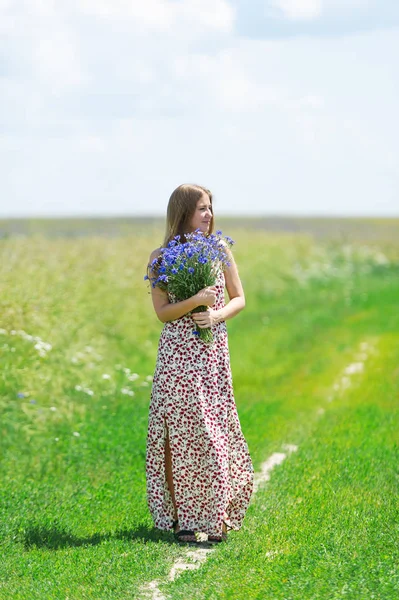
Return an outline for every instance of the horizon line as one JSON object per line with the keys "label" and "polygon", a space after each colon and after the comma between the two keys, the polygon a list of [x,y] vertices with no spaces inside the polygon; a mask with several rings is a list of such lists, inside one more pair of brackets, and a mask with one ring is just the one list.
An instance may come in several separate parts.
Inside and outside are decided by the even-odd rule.
{"label": "horizon line", "polygon": [[[276,218],[283,219],[295,218],[312,219],[316,218],[335,219],[373,219],[377,218],[382,219],[399,219],[399,213],[393,214],[386,214],[352,213],[350,214],[334,213],[264,213],[238,214],[218,213],[217,218],[242,219]],[[161,213],[153,214],[92,214],[80,214],[72,213],[70,214],[54,214],[42,215],[38,214],[16,215],[0,215],[0,220],[4,221],[11,220],[43,219],[46,220],[69,219],[155,219],[165,219],[165,214]]]}

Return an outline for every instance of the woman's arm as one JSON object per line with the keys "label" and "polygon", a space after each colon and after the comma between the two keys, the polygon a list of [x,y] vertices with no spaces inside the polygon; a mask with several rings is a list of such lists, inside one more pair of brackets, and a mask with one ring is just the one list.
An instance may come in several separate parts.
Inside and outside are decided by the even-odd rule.
{"label": "woman's arm", "polygon": [[227,250],[229,257],[230,266],[226,268],[224,272],[227,291],[229,297],[229,301],[223,308],[216,310],[210,308],[206,311],[199,313],[194,313],[192,317],[200,328],[205,328],[210,327],[217,323],[231,318],[238,314],[245,306],[245,297],[242,285],[234,258],[230,250]]}
{"label": "woman's arm", "polygon": [[[216,287],[213,286],[205,288],[193,296],[188,299],[174,303],[170,303],[168,296],[166,291],[162,290],[158,287],[153,288],[151,285],[151,292],[154,309],[160,321],[164,323],[169,321],[173,321],[183,316],[191,311],[198,306],[210,306],[214,304],[216,300]],[[148,263],[151,264],[154,259],[158,257],[160,253],[159,250],[155,250],[151,255]]]}

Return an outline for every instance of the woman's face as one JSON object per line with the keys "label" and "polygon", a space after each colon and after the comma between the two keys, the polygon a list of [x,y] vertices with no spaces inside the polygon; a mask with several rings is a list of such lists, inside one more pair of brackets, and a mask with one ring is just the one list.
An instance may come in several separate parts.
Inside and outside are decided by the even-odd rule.
{"label": "woman's face", "polygon": [[209,197],[207,193],[203,193],[202,197],[198,200],[195,211],[191,219],[190,224],[191,231],[198,229],[204,233],[208,232],[210,224],[212,217],[212,205]]}

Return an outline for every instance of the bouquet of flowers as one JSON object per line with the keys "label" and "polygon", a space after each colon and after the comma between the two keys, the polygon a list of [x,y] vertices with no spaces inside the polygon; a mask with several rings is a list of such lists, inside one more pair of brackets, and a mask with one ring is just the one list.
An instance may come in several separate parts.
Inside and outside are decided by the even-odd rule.
{"label": "bouquet of flowers", "polygon": [[[214,234],[206,235],[199,230],[185,235],[185,242],[180,242],[180,235],[171,240],[166,247],[161,248],[160,256],[152,261],[148,273],[144,279],[150,280],[153,287],[157,286],[175,296],[178,301],[188,299],[204,288],[215,284],[218,270],[222,267],[230,265],[227,250],[235,242],[228,236],[223,236],[220,230]],[[200,339],[208,343],[213,342],[213,335],[210,328],[199,328],[197,324],[194,332]],[[198,306],[191,312],[201,312],[207,310],[207,306]]]}

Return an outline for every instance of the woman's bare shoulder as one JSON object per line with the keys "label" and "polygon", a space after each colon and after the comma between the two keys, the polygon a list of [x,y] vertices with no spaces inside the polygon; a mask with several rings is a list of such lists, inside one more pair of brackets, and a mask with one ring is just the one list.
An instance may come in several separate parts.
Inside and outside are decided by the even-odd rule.
{"label": "woman's bare shoulder", "polygon": [[152,251],[150,255],[149,262],[150,263],[154,260],[160,256],[161,252],[161,247],[159,247]]}
{"label": "woman's bare shoulder", "polygon": [[232,255],[231,247],[232,246],[228,244],[226,240],[222,239],[221,239],[219,243],[224,249],[228,255]]}

